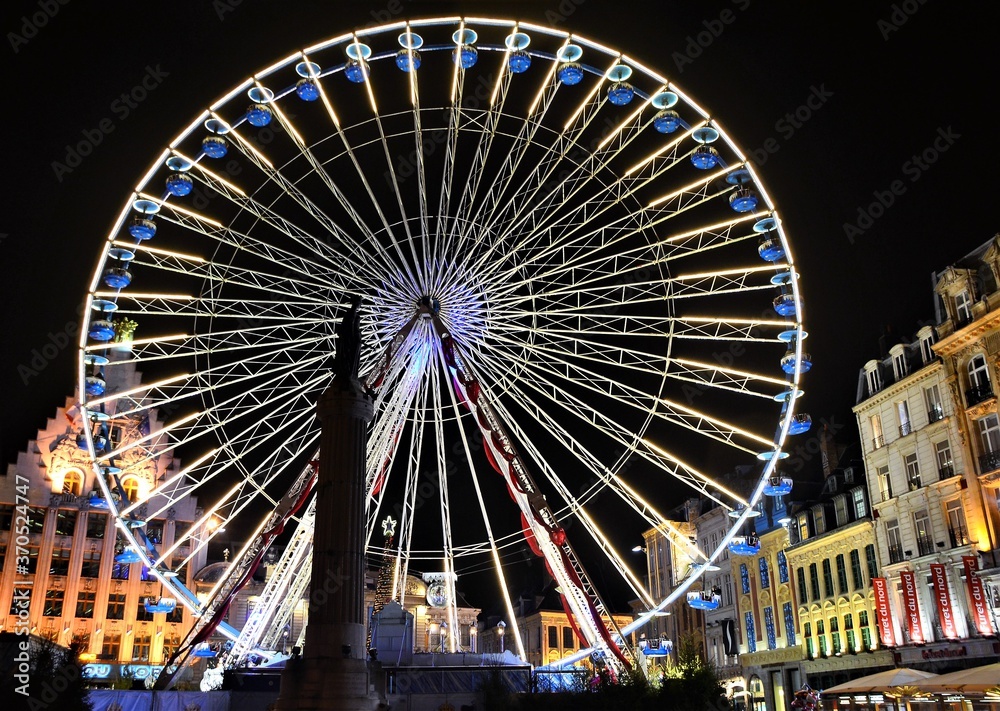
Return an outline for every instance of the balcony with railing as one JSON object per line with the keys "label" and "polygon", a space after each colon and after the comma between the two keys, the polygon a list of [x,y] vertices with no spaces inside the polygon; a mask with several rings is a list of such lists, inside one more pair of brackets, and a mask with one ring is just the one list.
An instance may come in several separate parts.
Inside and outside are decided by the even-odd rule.
{"label": "balcony with railing", "polygon": [[883,447],[885,443],[884,435],[880,435],[872,438],[872,448],[877,450]]}
{"label": "balcony with railing", "polygon": [[930,424],[942,420],[944,417],[943,406],[940,404],[933,404],[928,411],[928,423]]}
{"label": "balcony with railing", "polygon": [[917,540],[918,554],[921,556],[929,555],[935,552],[934,542],[932,541],[930,536],[924,535],[918,535]]}
{"label": "balcony with railing", "polygon": [[967,407],[972,407],[991,398],[995,397],[991,383],[981,383],[973,386],[965,390]]}
{"label": "balcony with railing", "polygon": [[908,421],[900,424],[899,427],[899,433],[900,437],[905,437],[913,431],[913,425]]}
{"label": "balcony with railing", "polygon": [[979,464],[980,474],[985,474],[1000,469],[1000,450],[992,450],[979,456]]}
{"label": "balcony with railing", "polygon": [[939,467],[939,480],[942,481],[949,479],[953,477],[957,474],[953,464],[949,464]]}
{"label": "balcony with railing", "polygon": [[905,558],[902,546],[896,546],[890,545],[888,549],[890,564],[894,564],[903,562]]}
{"label": "balcony with railing", "polygon": [[949,537],[952,548],[968,545],[971,543],[968,532],[964,526],[959,526],[955,527],[949,527]]}

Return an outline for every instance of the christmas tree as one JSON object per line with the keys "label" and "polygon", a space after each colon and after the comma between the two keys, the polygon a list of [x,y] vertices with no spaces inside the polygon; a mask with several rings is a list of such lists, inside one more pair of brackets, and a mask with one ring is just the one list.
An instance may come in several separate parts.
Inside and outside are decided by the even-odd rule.
{"label": "christmas tree", "polygon": [[[383,532],[385,539],[383,550],[383,562],[378,573],[372,611],[373,617],[381,611],[392,596],[393,582],[397,565],[397,560],[393,554],[392,547],[396,522],[390,515],[382,523]],[[374,619],[369,625],[367,641],[367,648],[372,651],[372,642]]]}

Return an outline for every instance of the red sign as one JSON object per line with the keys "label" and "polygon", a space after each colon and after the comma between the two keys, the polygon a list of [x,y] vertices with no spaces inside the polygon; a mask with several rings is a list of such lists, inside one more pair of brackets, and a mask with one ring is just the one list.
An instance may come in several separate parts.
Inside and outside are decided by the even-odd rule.
{"label": "red sign", "polygon": [[974,574],[978,569],[978,556],[963,556],[962,558],[967,587],[971,604],[970,609],[975,626],[981,635],[988,636],[994,634],[988,610],[986,598],[981,579]]}
{"label": "red sign", "polygon": [[891,615],[887,582],[885,578],[873,578],[872,582],[874,590],[876,616],[883,647],[891,647],[896,645]]}
{"label": "red sign", "polygon": [[915,575],[912,571],[904,570],[899,573],[902,585],[903,612],[911,642],[915,644],[921,644],[925,642],[921,623],[917,588]]}
{"label": "red sign", "polygon": [[949,593],[946,569],[943,564],[931,564],[930,569],[933,590],[938,612],[939,620],[944,637],[951,639],[958,637]]}

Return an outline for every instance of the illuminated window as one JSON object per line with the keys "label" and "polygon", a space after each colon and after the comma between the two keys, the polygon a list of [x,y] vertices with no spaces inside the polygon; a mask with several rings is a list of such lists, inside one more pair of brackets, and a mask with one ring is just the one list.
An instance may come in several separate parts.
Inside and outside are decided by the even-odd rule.
{"label": "illuminated window", "polygon": [[796,639],[795,624],[793,607],[790,602],[784,602],[782,611],[784,620],[786,641],[786,646],[791,647],[796,645]]}
{"label": "illuminated window", "polygon": [[768,589],[770,585],[770,577],[768,565],[766,558],[760,556],[759,561],[759,566],[760,584],[762,589]]}
{"label": "illuminated window", "polygon": [[789,583],[789,570],[786,557],[783,551],[779,551],[777,554],[777,560],[779,576],[779,583]]}
{"label": "illuminated window", "polygon": [[748,611],[745,614],[745,624],[747,643],[748,652],[756,652],[756,636],[754,620],[752,612]]}
{"label": "illuminated window", "polygon": [[133,503],[137,501],[139,494],[139,481],[137,477],[133,476],[127,476],[121,480],[121,487],[127,499]]}
{"label": "illuminated window", "polygon": [[66,472],[63,479],[62,493],[66,495],[79,496],[82,494],[83,482],[83,477],[81,472],[75,469],[71,469]]}

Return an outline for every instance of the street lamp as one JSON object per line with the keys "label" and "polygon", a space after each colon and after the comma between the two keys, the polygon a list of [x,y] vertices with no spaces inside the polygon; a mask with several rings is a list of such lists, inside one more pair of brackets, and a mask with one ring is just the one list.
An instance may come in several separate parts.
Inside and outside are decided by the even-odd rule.
{"label": "street lamp", "polygon": [[477,637],[478,631],[476,625],[472,624],[469,629],[470,641],[470,653],[477,653]]}
{"label": "street lamp", "polygon": [[498,637],[500,648],[501,655],[504,653],[504,640],[506,629],[506,623],[501,619],[496,626],[496,633]]}
{"label": "street lamp", "polygon": [[647,548],[641,545],[636,545],[631,549],[633,553],[635,553],[646,552]]}

